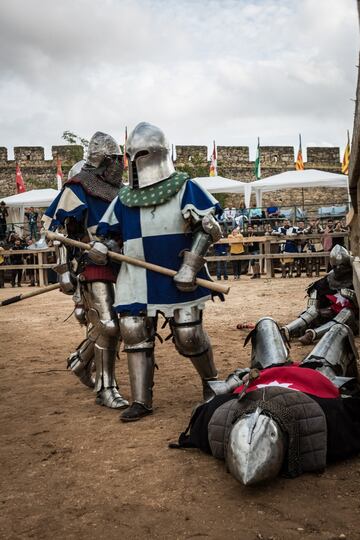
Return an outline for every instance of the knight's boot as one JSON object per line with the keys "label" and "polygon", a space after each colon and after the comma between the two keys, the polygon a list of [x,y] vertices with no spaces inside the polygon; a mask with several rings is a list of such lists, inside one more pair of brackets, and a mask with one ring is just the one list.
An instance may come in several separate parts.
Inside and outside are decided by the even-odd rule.
{"label": "knight's boot", "polygon": [[357,364],[358,354],[355,345],[352,331],[347,325],[335,322],[322,338],[306,358],[301,362],[301,366],[314,369],[321,372],[325,376],[333,382],[336,386],[340,387],[352,380],[358,380],[358,373]]}
{"label": "knight's boot", "polygon": [[343,308],[332,320],[328,321],[322,325],[317,328],[312,329],[308,329],[305,333],[299,340],[302,344],[309,344],[314,342],[322,338],[330,329],[335,323],[345,324],[353,330],[356,326],[355,318],[352,310],[348,308]]}
{"label": "knight's boot", "polygon": [[318,318],[319,314],[316,305],[310,305],[298,318],[293,321],[282,327],[282,331],[287,339],[289,340],[294,337],[298,337],[304,334],[311,324]]}
{"label": "knight's boot", "polygon": [[131,387],[132,399],[132,404],[127,410],[123,412],[120,418],[122,422],[130,422],[139,420],[143,417],[152,414],[152,400],[154,380],[154,361],[153,350],[128,353],[128,364]]}
{"label": "knight's boot", "polygon": [[96,400],[96,404],[102,405],[110,408],[119,409],[126,407],[129,405],[128,401],[122,397],[118,390],[118,386],[115,377],[115,364],[117,353],[116,346],[108,347],[102,347],[96,343],[95,346],[95,353],[96,375],[95,390],[97,393]]}
{"label": "knight's boot", "polygon": [[209,338],[202,325],[202,311],[196,306],[191,308],[183,308],[175,310],[173,318],[171,318],[170,323],[176,348],[181,355],[189,358],[202,380],[203,392],[203,399],[207,400],[213,397],[214,393],[208,383],[217,379],[217,371],[214,363],[211,345]]}
{"label": "knight's boot", "polygon": [[67,368],[71,370],[80,380],[82,383],[90,388],[94,388],[95,384],[95,373],[94,350],[94,342],[90,338],[86,338],[80,345],[75,352],[70,354],[67,360]]}

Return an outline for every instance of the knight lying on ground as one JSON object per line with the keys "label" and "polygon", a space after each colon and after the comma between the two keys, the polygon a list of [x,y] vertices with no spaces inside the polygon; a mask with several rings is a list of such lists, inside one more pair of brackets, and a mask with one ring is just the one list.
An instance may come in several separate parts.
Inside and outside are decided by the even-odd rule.
{"label": "knight lying on ground", "polygon": [[357,326],[358,308],[352,278],[351,256],[343,246],[335,245],[330,254],[330,263],[333,268],[327,275],[311,284],[307,290],[308,298],[308,308],[300,314],[298,318],[283,327],[283,331],[287,339],[298,337],[303,344],[309,344],[320,339],[335,323],[346,323],[356,334],[358,330]]}
{"label": "knight lying on ground", "polygon": [[247,369],[238,369],[224,381],[215,381],[210,384],[216,396],[198,407],[194,412],[187,430],[180,435],[178,447],[184,448],[195,447],[225,461],[229,472],[245,486],[269,480],[281,474],[291,478],[307,472],[322,472],[328,463],[348,458],[360,452],[360,392],[358,380],[357,357],[351,329],[343,324],[335,323],[300,364],[292,363],[282,334],[276,322],[270,318],[262,318],[249,335],[252,343],[251,367]]}
{"label": "knight lying on ground", "polygon": [[[86,386],[94,387],[97,394],[96,403],[112,408],[123,408],[129,403],[120,395],[115,377],[115,364],[120,336],[117,316],[113,308],[114,296],[114,284],[116,280],[117,269],[109,263],[105,265],[98,261],[94,255],[85,255],[81,251],[61,245],[58,249],[58,263],[55,269],[59,275],[60,289],[66,294],[71,294],[75,303],[75,315],[79,322],[87,327],[86,338],[70,356],[68,360],[68,366]],[[122,176],[123,162],[118,143],[109,135],[97,131],[90,140],[87,159],[83,166],[76,164],[70,172],[68,180],[60,193],[46,212],[45,227],[53,231],[57,231],[75,240],[96,241],[95,232],[99,221],[122,185]],[[108,246],[114,251],[118,250],[116,242],[112,241]],[[96,372],[95,381],[92,372],[94,363]]]}

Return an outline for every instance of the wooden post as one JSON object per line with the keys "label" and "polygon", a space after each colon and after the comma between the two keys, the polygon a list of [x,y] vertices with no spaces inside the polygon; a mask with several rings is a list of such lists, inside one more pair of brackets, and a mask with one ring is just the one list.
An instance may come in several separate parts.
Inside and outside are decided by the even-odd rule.
{"label": "wooden post", "polygon": [[271,259],[266,256],[269,255],[270,255],[270,240],[264,243],[265,264],[266,276],[267,278],[271,278],[272,276],[272,263]]}
{"label": "wooden post", "polygon": [[42,268],[43,262],[43,253],[39,251],[38,254],[39,273],[39,283],[40,287],[44,287],[45,284],[44,275],[45,270]]}

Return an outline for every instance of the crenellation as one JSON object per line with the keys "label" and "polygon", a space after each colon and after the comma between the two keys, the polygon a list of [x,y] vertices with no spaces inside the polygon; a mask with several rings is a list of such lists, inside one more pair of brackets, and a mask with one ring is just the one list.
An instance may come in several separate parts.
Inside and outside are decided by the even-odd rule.
{"label": "crenellation", "polygon": [[339,165],[340,163],[340,149],[337,147],[307,147],[307,162],[314,164],[324,163],[328,164]]}
{"label": "crenellation", "polygon": [[56,146],[52,146],[51,150],[53,159],[56,160],[59,158],[61,159],[63,163],[68,163],[72,164],[77,161],[83,160],[84,152],[84,148],[80,145],[58,145]]}
{"label": "crenellation", "polygon": [[282,166],[286,164],[293,166],[294,162],[294,147],[290,146],[260,146],[260,150],[261,162],[264,164],[270,164],[273,166],[278,164]]}
{"label": "crenellation", "polygon": [[20,147],[14,147],[14,155],[15,159],[19,164],[22,162],[44,161],[44,147],[36,147],[22,146]]}
{"label": "crenellation", "polygon": [[217,155],[218,163],[223,165],[226,164],[237,164],[244,163],[248,164],[249,160],[249,146],[217,146]]}
{"label": "crenellation", "polygon": [[8,152],[6,147],[0,147],[0,162],[7,162],[8,160]]}
{"label": "crenellation", "polygon": [[196,145],[186,146],[181,145],[176,147],[176,163],[180,162],[185,164],[186,163],[192,163],[194,162],[205,163],[208,161],[207,154],[208,151],[206,146],[194,146]]}

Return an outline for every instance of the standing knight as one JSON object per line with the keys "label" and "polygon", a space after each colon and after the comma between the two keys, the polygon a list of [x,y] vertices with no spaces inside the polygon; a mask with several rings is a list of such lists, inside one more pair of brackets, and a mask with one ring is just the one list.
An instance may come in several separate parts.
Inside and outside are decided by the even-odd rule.
{"label": "standing knight", "polygon": [[298,336],[303,344],[309,344],[319,339],[336,323],[345,323],[351,327],[353,331],[357,333],[357,321],[358,307],[352,279],[352,272],[351,257],[348,251],[340,245],[336,245],[330,252],[330,262],[332,269],[326,276],[314,282],[308,287],[307,292],[309,297],[307,309],[300,314],[298,318],[283,327],[283,331],[288,340]]}
{"label": "standing knight", "polygon": [[[208,396],[210,391],[208,382],[217,378],[210,340],[202,325],[202,314],[206,301],[211,297],[207,289],[195,285],[196,275],[206,277],[204,256],[210,245],[221,237],[221,229],[213,216],[221,210],[217,201],[184,173],[176,172],[170,157],[169,145],[162,131],[153,125],[143,122],[136,126],[128,138],[127,151],[129,162],[129,185],[121,189],[118,197],[114,200],[101,220],[97,231],[98,237],[109,238],[114,234],[122,236],[124,254],[177,270],[174,278],[123,263],[116,284],[115,308],[120,317],[120,331],[127,354],[133,404],[121,415],[122,422],[135,421],[152,412],[152,392],[155,362],[154,349],[158,315],[162,314],[169,322],[174,342],[179,354],[189,358],[202,380],[204,397]],[[104,253],[103,246],[95,244],[92,249],[97,253]]]}
{"label": "standing knight", "polygon": [[[74,248],[61,245],[57,247],[58,263],[55,269],[58,273],[61,291],[66,294],[71,294],[75,303],[75,315],[79,322],[87,327],[86,338],[68,360],[68,366],[86,386],[95,387],[97,404],[117,409],[128,406],[128,402],[119,393],[115,375],[115,365],[120,335],[117,316],[113,309],[114,295],[114,284],[116,280],[117,269],[110,264],[104,264],[96,258],[96,254],[86,255]],[[60,193],[46,212],[45,227],[53,231],[57,231],[73,239],[87,242],[96,240],[95,233],[99,220],[117,194],[122,184],[123,161],[119,146],[110,135],[97,131],[90,140],[86,163],[79,162],[71,169],[68,179]],[[113,250],[119,249],[116,242],[112,241],[109,247]],[[94,363],[96,373],[95,380],[93,376]]]}

